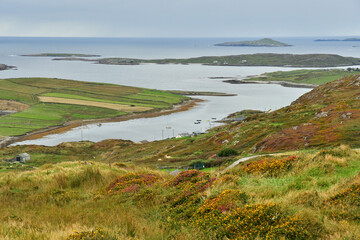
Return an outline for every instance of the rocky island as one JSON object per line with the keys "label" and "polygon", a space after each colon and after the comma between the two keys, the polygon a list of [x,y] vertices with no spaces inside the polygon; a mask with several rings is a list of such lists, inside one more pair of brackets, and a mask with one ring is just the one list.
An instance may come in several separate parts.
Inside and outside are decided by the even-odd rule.
{"label": "rocky island", "polygon": [[14,66],[9,66],[4,64],[0,64],[0,71],[5,70],[12,69],[16,69],[16,67]]}
{"label": "rocky island", "polygon": [[284,43],[268,38],[264,38],[259,40],[245,41],[227,42],[216,44],[214,45],[217,46],[221,46],[240,47],[280,47],[293,46],[285,43]]}

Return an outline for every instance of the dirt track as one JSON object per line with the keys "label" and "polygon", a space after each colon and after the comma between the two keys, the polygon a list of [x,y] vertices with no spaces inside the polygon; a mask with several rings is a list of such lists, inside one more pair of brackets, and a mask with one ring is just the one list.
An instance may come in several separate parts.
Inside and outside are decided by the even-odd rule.
{"label": "dirt track", "polygon": [[91,106],[112,109],[125,112],[140,112],[147,111],[152,109],[154,108],[147,107],[135,106],[133,107],[129,105],[125,105],[112,103],[100,102],[91,101],[75,99],[64,98],[52,97],[42,96],[38,97],[41,102],[54,103],[72,104],[79,105]]}

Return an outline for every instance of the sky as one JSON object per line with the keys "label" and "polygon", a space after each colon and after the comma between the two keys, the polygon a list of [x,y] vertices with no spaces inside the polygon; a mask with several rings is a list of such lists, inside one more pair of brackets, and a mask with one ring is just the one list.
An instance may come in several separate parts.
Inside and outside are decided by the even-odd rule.
{"label": "sky", "polygon": [[360,29],[357,25],[360,21],[360,0],[125,0],[7,0],[0,0],[0,36],[81,37],[283,37],[316,36],[360,36]]}

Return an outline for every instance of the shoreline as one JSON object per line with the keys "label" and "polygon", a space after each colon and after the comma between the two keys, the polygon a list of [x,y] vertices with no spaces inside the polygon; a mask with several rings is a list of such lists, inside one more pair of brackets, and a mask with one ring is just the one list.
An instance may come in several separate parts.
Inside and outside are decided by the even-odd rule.
{"label": "shoreline", "polygon": [[281,81],[262,81],[248,80],[244,80],[233,79],[229,80],[225,80],[221,82],[223,82],[233,84],[276,84],[280,85],[284,87],[301,88],[309,88],[313,89],[313,88],[317,87],[317,85],[302,83],[297,83]]}
{"label": "shoreline", "polygon": [[158,111],[154,111],[139,113],[135,113],[123,116],[114,117],[110,118],[97,119],[81,120],[66,122],[61,125],[54,126],[34,132],[30,132],[26,134],[19,136],[12,136],[6,137],[0,141],[0,148],[4,148],[11,144],[28,140],[33,140],[41,138],[48,135],[55,134],[60,134],[68,131],[74,128],[79,127],[83,125],[90,124],[102,123],[115,122],[120,122],[134,119],[145,118],[151,118],[170,114],[189,110],[196,106],[199,102],[203,102],[204,100],[193,98],[176,105],[173,105],[172,109],[167,109]]}

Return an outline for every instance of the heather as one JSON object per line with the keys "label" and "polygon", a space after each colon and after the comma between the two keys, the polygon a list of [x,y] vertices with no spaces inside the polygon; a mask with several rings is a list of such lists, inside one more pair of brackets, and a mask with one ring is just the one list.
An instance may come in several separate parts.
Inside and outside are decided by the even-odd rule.
{"label": "heather", "polygon": [[[333,149],[316,151],[301,151],[275,156],[265,156],[244,162],[227,172],[216,171],[209,173],[197,170],[181,171],[175,178],[166,172],[148,168],[131,166],[124,164],[112,165],[95,162],[72,161],[45,165],[36,169],[15,173],[9,172],[0,176],[0,204],[1,220],[0,235],[5,239],[243,239],[355,239],[360,234],[358,219],[360,197],[359,192],[360,153],[344,145]],[[286,162],[292,165],[284,167]]]}

